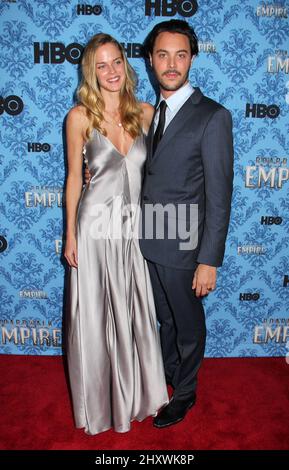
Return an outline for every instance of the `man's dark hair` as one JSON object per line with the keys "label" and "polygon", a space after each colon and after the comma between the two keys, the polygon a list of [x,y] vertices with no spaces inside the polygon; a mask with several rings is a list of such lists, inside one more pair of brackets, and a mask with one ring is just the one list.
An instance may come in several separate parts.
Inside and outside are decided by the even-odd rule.
{"label": "man's dark hair", "polygon": [[145,39],[143,47],[144,47],[144,55],[149,58],[149,54],[152,54],[155,42],[158,35],[163,32],[178,33],[182,34],[188,37],[190,43],[191,53],[193,55],[198,55],[198,40],[193,28],[184,20],[179,20],[173,19],[156,24],[152,30]]}

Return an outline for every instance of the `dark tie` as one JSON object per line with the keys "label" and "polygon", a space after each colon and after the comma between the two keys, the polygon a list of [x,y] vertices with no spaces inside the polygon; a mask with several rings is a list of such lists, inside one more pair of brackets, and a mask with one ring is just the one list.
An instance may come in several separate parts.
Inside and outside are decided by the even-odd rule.
{"label": "dark tie", "polygon": [[165,124],[165,116],[167,105],[165,100],[162,100],[159,107],[159,119],[157,127],[154,135],[153,142],[153,154],[155,153],[157,146],[159,143],[163,135]]}

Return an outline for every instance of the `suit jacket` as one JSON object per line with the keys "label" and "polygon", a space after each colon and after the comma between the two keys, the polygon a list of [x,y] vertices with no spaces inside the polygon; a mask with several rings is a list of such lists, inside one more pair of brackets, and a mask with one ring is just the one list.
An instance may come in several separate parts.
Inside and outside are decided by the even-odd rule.
{"label": "suit jacket", "polygon": [[[230,214],[233,178],[233,154],[232,121],[230,112],[217,102],[203,95],[199,88],[195,88],[194,92],[180,109],[168,126],[153,156],[152,149],[154,128],[153,121],[147,137],[147,145],[148,153],[145,168],[142,195],[142,232],[139,243],[143,256],[149,260],[162,265],[182,269],[195,269],[197,262],[217,267],[222,265],[229,222]],[[143,238],[147,223],[145,215],[148,204],[160,204],[164,206],[172,203],[176,208],[182,203],[189,213],[190,204],[197,204],[198,211],[197,242],[196,246],[191,249],[180,249],[181,237],[158,239],[155,235],[151,238]],[[166,219],[165,224],[167,229],[174,216],[170,214]]]}

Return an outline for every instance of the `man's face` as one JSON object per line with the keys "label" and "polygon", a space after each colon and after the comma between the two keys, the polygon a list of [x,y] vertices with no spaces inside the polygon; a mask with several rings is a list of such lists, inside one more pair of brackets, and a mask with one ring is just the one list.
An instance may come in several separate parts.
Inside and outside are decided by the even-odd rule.
{"label": "man's face", "polygon": [[190,68],[193,58],[191,54],[190,44],[189,40],[185,35],[178,33],[162,32],[157,36],[152,54],[150,57],[150,62],[161,88],[161,91],[168,97],[180,88],[187,82]]}

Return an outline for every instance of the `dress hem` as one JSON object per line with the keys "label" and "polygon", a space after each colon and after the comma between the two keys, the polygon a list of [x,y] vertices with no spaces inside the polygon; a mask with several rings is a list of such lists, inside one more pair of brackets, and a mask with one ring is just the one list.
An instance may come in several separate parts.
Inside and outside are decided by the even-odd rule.
{"label": "dress hem", "polygon": [[[76,426],[77,429],[84,429],[84,432],[88,435],[93,436],[107,431],[112,429],[114,432],[119,433],[125,433],[130,431],[131,429],[131,425],[130,425],[126,428],[115,428],[112,426],[106,427],[98,431],[92,433],[92,432],[88,431],[85,425],[83,426]],[[146,418],[151,417],[156,417],[160,409],[165,406],[169,403],[169,400],[168,400],[162,404],[156,411],[145,415],[146,416],[140,417],[135,417],[131,419],[130,423],[135,422],[133,421],[141,422],[145,420]]]}

